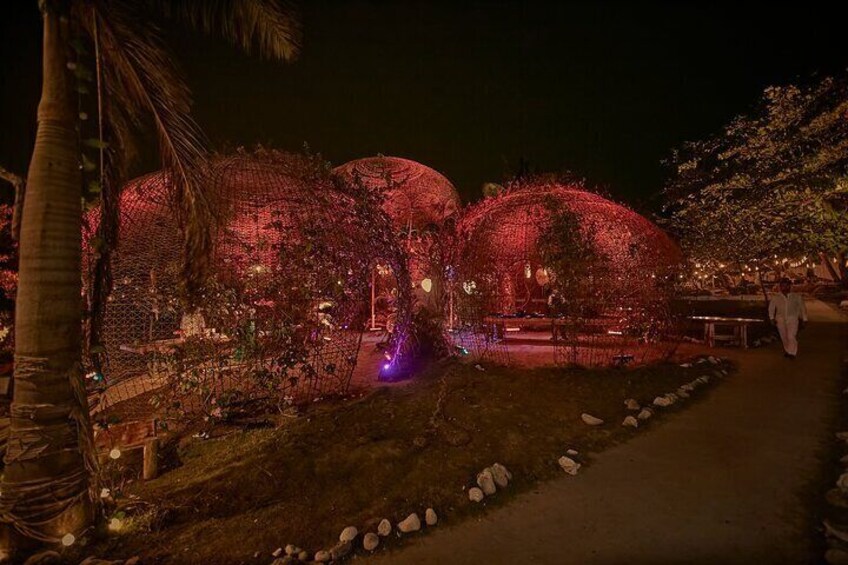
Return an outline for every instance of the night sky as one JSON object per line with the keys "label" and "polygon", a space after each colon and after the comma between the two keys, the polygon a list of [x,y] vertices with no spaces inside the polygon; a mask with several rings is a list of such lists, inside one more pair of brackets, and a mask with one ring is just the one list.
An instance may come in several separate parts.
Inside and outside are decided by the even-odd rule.
{"label": "night sky", "polygon": [[[304,142],[335,164],[380,153],[411,158],[438,169],[455,183],[466,202],[478,198],[483,181],[499,181],[515,171],[522,157],[539,171],[572,171],[617,198],[642,209],[656,209],[664,175],[660,160],[683,141],[714,133],[734,115],[749,109],[765,86],[843,70],[848,62],[842,39],[845,21],[823,2],[753,8],[662,5],[637,6],[523,3],[309,2],[302,7],[305,42],[300,60],[290,65],[250,59],[225,44],[185,33],[168,36],[196,96],[195,116],[216,147],[262,142],[282,149],[299,150]],[[0,23],[0,124],[0,164],[24,173],[33,141],[39,89],[40,23],[35,0],[26,0]],[[148,158],[135,173],[158,167]]]}

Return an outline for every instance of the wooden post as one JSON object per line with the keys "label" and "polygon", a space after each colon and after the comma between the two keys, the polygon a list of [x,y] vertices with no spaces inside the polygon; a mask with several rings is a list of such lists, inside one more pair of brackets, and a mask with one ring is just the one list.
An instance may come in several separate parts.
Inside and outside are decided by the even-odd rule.
{"label": "wooden post", "polygon": [[156,478],[158,474],[158,451],[159,445],[158,438],[153,437],[145,441],[143,449],[143,480],[150,480]]}
{"label": "wooden post", "polygon": [[376,312],[375,308],[376,294],[376,269],[377,269],[376,265],[372,267],[371,286],[371,330],[373,331],[377,329],[376,322]]}
{"label": "wooden post", "polygon": [[455,285],[451,285],[449,292],[449,331],[454,329],[454,290]]}

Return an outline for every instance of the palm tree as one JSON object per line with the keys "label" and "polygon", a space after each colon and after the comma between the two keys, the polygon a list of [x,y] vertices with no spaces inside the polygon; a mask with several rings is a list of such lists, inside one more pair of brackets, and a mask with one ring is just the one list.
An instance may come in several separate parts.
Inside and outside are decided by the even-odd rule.
{"label": "palm tree", "polygon": [[[37,135],[27,177],[20,236],[19,287],[16,304],[15,385],[0,511],[10,552],[71,539],[68,534],[78,536],[91,525],[95,514],[93,475],[95,468],[86,400],[80,369],[82,312],[81,287],[82,165],[76,98],[68,56],[72,42],[82,38],[94,53],[96,71],[102,211],[100,253],[107,265],[108,251],[115,243],[118,194],[140,125],[149,120],[157,134],[162,161],[175,183],[175,209],[183,227],[187,258],[203,259],[209,247],[208,222],[211,212],[203,191],[202,175],[206,157],[205,140],[189,115],[190,95],[165,46],[155,18],[168,18],[204,32],[218,34],[238,46],[267,58],[290,60],[299,48],[299,27],[289,5],[269,0],[38,0],[43,22],[43,88],[37,115]],[[186,271],[187,281],[198,280],[203,263],[201,259]],[[98,283],[108,288],[106,275]]]}

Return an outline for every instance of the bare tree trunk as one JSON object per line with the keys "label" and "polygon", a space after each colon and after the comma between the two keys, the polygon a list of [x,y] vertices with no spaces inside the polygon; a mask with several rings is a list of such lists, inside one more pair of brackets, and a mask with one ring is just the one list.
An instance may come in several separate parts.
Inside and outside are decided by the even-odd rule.
{"label": "bare tree trunk", "polygon": [[55,543],[68,533],[77,537],[91,524],[93,504],[90,489],[91,435],[80,366],[81,324],[81,184],[75,120],[71,104],[60,18],[52,2],[43,2],[43,87],[38,112],[37,136],[27,178],[27,197],[24,204],[20,244],[19,281],[16,304],[15,387],[11,410],[11,422],[0,508],[13,551],[34,546]]}

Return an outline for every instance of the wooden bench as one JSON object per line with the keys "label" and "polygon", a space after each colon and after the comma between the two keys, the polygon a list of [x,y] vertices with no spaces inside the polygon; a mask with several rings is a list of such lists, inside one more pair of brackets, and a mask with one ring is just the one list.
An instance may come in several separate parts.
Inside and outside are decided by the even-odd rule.
{"label": "wooden bench", "polygon": [[507,325],[537,328],[553,328],[554,319],[549,317],[515,317],[487,316],[482,320],[487,329],[487,334],[491,337],[504,339],[506,334]]}
{"label": "wooden bench", "polygon": [[155,419],[122,423],[111,425],[107,428],[96,430],[94,434],[95,448],[101,453],[104,458],[110,456],[112,451],[117,449],[120,457],[120,451],[142,450],[143,465],[142,476],[145,481],[155,478],[158,474],[158,448],[157,425]]}
{"label": "wooden bench", "polygon": [[512,317],[488,316],[483,319],[484,326],[492,329],[486,333],[492,337],[505,338],[508,325],[529,328],[549,328],[552,333],[552,342],[560,339],[560,334],[567,330],[591,333],[603,333],[613,335],[621,335],[617,330],[622,322],[613,316],[602,317],[604,316],[573,320],[568,318],[536,317]]}
{"label": "wooden bench", "polygon": [[[710,347],[715,347],[717,342],[737,342],[741,348],[748,349],[748,325],[764,322],[760,319],[713,316],[692,316],[688,319],[704,322],[704,342]],[[730,335],[716,334],[716,327],[731,327],[734,334]]]}

